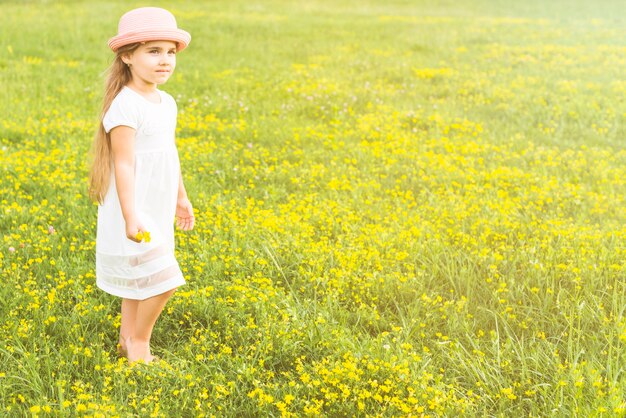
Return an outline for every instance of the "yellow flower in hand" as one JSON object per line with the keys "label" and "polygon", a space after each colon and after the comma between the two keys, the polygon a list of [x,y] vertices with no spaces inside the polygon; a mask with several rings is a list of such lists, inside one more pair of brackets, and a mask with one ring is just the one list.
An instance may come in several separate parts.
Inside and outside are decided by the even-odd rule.
{"label": "yellow flower in hand", "polygon": [[138,232],[135,237],[135,238],[141,242],[142,241],[148,243],[151,241],[150,232],[146,231],[138,231]]}

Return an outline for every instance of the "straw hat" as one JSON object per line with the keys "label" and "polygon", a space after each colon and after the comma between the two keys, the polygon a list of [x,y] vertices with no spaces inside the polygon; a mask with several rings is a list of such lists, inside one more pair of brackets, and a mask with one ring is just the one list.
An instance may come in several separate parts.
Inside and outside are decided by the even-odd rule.
{"label": "straw hat", "polygon": [[177,50],[181,51],[187,47],[191,39],[191,35],[187,32],[177,27],[176,20],[172,13],[162,8],[150,7],[142,7],[130,11],[124,14],[120,19],[118,27],[118,34],[108,40],[108,45],[114,52],[122,46],[137,42],[143,42],[161,40],[173,41],[177,43]]}

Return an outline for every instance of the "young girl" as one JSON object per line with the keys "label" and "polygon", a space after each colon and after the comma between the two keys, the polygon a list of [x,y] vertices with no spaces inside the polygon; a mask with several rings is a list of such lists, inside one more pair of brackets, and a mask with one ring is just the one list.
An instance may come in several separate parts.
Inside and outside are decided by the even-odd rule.
{"label": "young girl", "polygon": [[107,42],[116,55],[108,73],[100,126],[94,141],[94,160],[90,178],[90,197],[99,203],[96,246],[96,268],[97,286],[108,293],[121,298],[121,324],[118,350],[132,362],[142,360],[147,363],[153,360],[150,348],[150,341],[154,325],[168,299],[185,281],[174,255],[174,218],[179,229],[187,231],[194,227],[193,210],[183,184],[175,141],[177,107],[173,98],[156,87],[170,79],[176,64],[176,53],[187,47],[191,38],[190,34],[178,28],[172,13],[160,8],[146,7],[133,10],[123,15],[119,21],[118,34]]}

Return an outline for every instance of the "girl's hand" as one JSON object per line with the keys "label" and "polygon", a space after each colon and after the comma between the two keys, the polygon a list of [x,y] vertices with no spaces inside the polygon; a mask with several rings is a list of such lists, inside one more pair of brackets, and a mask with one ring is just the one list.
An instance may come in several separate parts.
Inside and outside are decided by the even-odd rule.
{"label": "girl's hand", "polygon": [[142,235],[139,232],[143,233],[148,232],[139,221],[134,221],[132,222],[126,222],[126,235],[129,240],[139,243],[142,242],[142,238],[138,237]]}
{"label": "girl's hand", "polygon": [[194,227],[195,221],[193,209],[191,204],[188,198],[183,198],[178,200],[177,204],[176,213],[176,226],[180,229],[184,231],[191,231]]}

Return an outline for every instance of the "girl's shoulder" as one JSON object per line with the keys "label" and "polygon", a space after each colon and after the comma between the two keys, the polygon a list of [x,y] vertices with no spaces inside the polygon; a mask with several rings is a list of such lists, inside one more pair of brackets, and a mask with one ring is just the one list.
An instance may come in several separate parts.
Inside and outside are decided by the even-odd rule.
{"label": "girl's shoulder", "polygon": [[141,106],[142,102],[142,97],[131,89],[125,86],[120,90],[114,98],[112,102],[111,106],[121,107],[123,108],[136,107]]}
{"label": "girl's shoulder", "polygon": [[104,114],[102,122],[107,133],[116,126],[123,125],[137,129],[142,119],[143,110],[142,109],[143,105],[131,89],[124,87],[114,98],[105,114]]}
{"label": "girl's shoulder", "polygon": [[176,102],[172,95],[171,95],[165,91],[161,90],[158,90],[160,94],[163,101],[172,104],[176,105]]}

